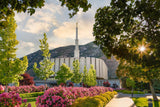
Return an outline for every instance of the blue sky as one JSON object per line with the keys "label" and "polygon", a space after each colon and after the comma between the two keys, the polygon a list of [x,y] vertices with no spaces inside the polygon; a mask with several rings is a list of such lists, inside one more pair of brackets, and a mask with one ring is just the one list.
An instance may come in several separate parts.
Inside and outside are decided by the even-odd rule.
{"label": "blue sky", "polygon": [[29,54],[39,50],[39,39],[43,39],[43,33],[46,33],[48,38],[49,48],[52,49],[63,46],[70,45],[74,45],[75,41],[75,37],[76,31],[75,32],[76,23],[77,21],[79,27],[78,31],[79,35],[79,44],[82,45],[90,42],[94,40],[94,38],[92,34],[93,31],[94,17],[96,10],[100,7],[102,7],[110,4],[110,0],[89,0],[89,1],[92,5],[91,9],[85,13],[83,13],[81,9],[76,16],[72,17],[74,18],[69,18],[69,12],[66,7],[61,7],[60,4],[59,0],[46,0],[45,6],[44,7],[40,9],[36,9],[36,13],[31,16],[29,14],[25,13],[21,13],[15,14],[15,18],[17,25],[16,33],[17,35],[17,39],[19,40],[19,44],[17,47],[18,49],[16,53],[18,57],[22,57]]}

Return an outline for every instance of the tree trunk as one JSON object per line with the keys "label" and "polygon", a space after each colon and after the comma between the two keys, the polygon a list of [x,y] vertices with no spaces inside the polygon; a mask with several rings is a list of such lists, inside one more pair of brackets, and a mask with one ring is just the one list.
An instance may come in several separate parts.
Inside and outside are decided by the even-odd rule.
{"label": "tree trunk", "polygon": [[5,92],[8,92],[8,83],[5,88]]}
{"label": "tree trunk", "polygon": [[44,91],[45,93],[47,86],[47,80],[45,80]]}
{"label": "tree trunk", "polygon": [[119,88],[122,88],[122,80],[123,79],[119,78],[119,83],[120,81]]}
{"label": "tree trunk", "polygon": [[132,85],[131,97],[133,97],[134,87]]}
{"label": "tree trunk", "polygon": [[152,81],[149,82],[149,83],[151,91],[153,98],[154,101],[158,101],[158,99],[156,95],[155,90],[154,90]]}

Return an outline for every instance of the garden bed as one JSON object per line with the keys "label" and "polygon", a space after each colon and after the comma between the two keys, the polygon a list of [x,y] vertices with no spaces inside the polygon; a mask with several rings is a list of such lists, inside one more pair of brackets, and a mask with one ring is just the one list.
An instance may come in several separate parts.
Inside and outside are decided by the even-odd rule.
{"label": "garden bed", "polygon": [[[108,87],[92,87],[88,88],[78,87],[64,87],[58,86],[60,87],[56,87],[50,88],[44,92],[35,92],[29,91],[32,93],[24,93],[30,88],[26,89],[19,88],[21,91],[20,91],[18,90],[17,92],[22,92],[22,94],[19,94],[14,91],[8,93],[14,93],[14,96],[19,96],[14,100],[19,102],[19,105],[23,106],[26,104],[27,106],[30,102],[31,106],[32,107],[36,107],[36,104],[38,107],[45,106],[50,106],[61,107],[72,106],[74,103],[74,107],[76,107],[76,104],[83,100],[83,103],[87,105],[84,106],[96,104],[94,107],[98,107],[102,105],[105,106],[113,97],[116,93],[112,88]],[[1,97],[1,102],[0,106],[3,105],[5,97]],[[13,104],[11,103],[13,96],[12,96],[11,96],[9,101],[11,101],[7,104]],[[13,88],[16,89],[16,88],[17,87]],[[24,91],[23,91],[21,90],[26,90]],[[15,103],[14,105],[16,105]],[[78,105],[80,105],[79,103]]]}

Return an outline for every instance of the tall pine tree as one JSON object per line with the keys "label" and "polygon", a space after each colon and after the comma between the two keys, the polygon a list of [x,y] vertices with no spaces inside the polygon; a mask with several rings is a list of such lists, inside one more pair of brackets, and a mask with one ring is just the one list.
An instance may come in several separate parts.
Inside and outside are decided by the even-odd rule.
{"label": "tall pine tree", "polygon": [[14,15],[12,15],[6,19],[8,24],[7,24],[6,28],[2,29],[0,29],[0,82],[5,85],[6,85],[6,87],[5,91],[8,92],[7,87],[9,83],[18,82],[20,78],[21,79],[22,79],[21,74],[25,74],[24,73],[28,66],[28,60],[26,56],[21,60],[18,58],[16,58],[16,50],[18,49],[14,47],[19,43],[17,39],[16,41],[16,36],[15,31],[16,27],[16,23],[14,19]]}
{"label": "tall pine tree", "polygon": [[84,74],[80,73],[80,67],[79,66],[80,64],[78,60],[74,60],[76,61],[73,61],[73,77],[71,79],[72,82],[76,83],[80,83],[82,80],[83,75]]}
{"label": "tall pine tree", "polygon": [[40,47],[42,52],[43,52],[42,57],[43,55],[43,60],[38,64],[40,64],[40,68],[37,68],[37,63],[34,63],[33,70],[34,68],[34,71],[39,78],[46,81],[51,75],[54,75],[54,71],[52,71],[52,68],[54,64],[54,62],[51,62],[50,58],[49,47],[49,46],[47,42],[47,37],[45,33],[44,34],[44,38],[41,40],[39,40],[41,44],[39,47]]}

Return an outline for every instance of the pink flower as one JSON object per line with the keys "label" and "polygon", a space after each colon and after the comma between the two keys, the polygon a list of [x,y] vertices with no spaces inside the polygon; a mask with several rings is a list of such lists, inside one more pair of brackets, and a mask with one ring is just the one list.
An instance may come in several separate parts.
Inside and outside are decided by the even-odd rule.
{"label": "pink flower", "polygon": [[4,91],[4,88],[1,84],[0,87],[0,91]]}
{"label": "pink flower", "polygon": [[24,99],[23,102],[26,103],[27,101],[27,99]]}
{"label": "pink flower", "polygon": [[31,107],[31,106],[30,102],[27,107]]}

